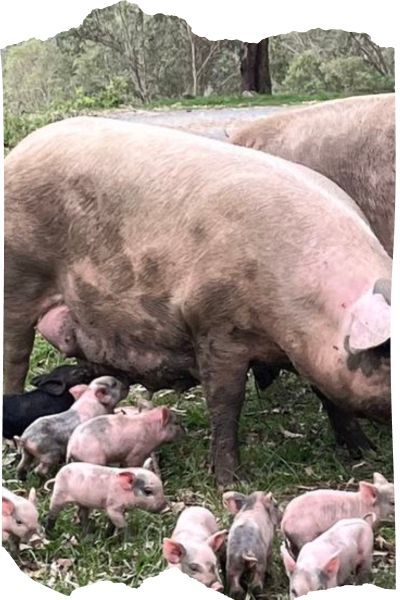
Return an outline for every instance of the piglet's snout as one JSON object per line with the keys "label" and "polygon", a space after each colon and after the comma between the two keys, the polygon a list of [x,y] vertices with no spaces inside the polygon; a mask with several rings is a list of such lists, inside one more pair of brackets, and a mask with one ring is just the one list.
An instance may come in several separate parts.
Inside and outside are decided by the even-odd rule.
{"label": "piglet's snout", "polygon": [[210,586],[211,588],[212,589],[216,591],[221,592],[223,591],[223,584],[217,581]]}

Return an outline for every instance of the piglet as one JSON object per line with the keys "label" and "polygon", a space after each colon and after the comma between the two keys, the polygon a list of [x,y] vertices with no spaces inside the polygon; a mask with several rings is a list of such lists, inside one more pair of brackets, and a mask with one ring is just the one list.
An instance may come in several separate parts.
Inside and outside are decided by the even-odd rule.
{"label": "piglet", "polygon": [[177,567],[184,573],[216,591],[222,591],[223,587],[219,573],[217,554],[225,542],[227,530],[218,530],[218,526],[214,516],[210,511],[202,507],[193,506],[185,509],[179,517],[171,538],[165,538],[163,542],[163,554],[169,565]]}
{"label": "piglet", "polygon": [[77,400],[70,409],[58,414],[39,418],[27,428],[21,437],[14,436],[15,443],[22,453],[22,457],[17,469],[17,474],[21,479],[25,479],[29,467],[35,459],[39,462],[35,469],[36,474],[46,475],[52,467],[57,465],[64,460],[68,441],[74,429],[83,422],[97,416],[111,412],[119,401],[127,394],[128,390],[124,385],[113,377],[103,376],[92,381],[89,386],[78,386],[71,389],[71,393],[76,393]]}
{"label": "piglet", "polygon": [[246,596],[246,592],[242,585],[244,579],[248,579],[248,586],[255,597],[262,597],[266,574],[271,572],[272,552],[272,545],[275,528],[279,523],[281,516],[276,503],[271,493],[266,493],[258,491],[247,496],[236,492],[231,491],[223,494],[223,504],[235,517],[228,536],[227,547],[227,562],[226,569],[228,592],[229,596],[235,600],[243,600]]}
{"label": "piglet", "polygon": [[355,575],[358,583],[363,583],[367,580],[372,564],[373,542],[373,531],[370,525],[366,520],[359,518],[352,518],[348,519],[341,519],[320,536],[303,546],[296,561],[292,557],[283,544],[281,548],[281,552],[287,574],[290,580],[290,599],[306,595],[308,592],[322,590],[342,585],[350,581],[351,576]]}
{"label": "piglet", "polygon": [[3,395],[3,437],[11,440],[15,436],[20,436],[30,424],[40,417],[59,413],[68,410],[75,401],[73,394],[69,391],[71,387],[81,384],[88,384],[94,377],[94,370],[88,365],[63,365],[56,368],[52,372],[34,377],[31,382],[37,389],[21,394],[9,394]]}
{"label": "piglet", "polygon": [[67,461],[73,460],[93,463],[103,465],[117,464],[129,467],[141,466],[149,456],[161,443],[173,441],[180,439],[184,432],[183,427],[177,423],[175,416],[168,407],[164,406],[137,414],[133,414],[121,412],[117,414],[98,417],[76,428],[69,441],[67,451]]}
{"label": "piglet", "polygon": [[56,476],[50,506],[46,529],[51,530],[54,526],[58,515],[65,505],[72,503],[79,505],[79,518],[82,526],[86,529],[90,510],[96,508],[101,508],[105,510],[113,526],[119,529],[124,528],[126,524],[124,513],[127,509],[137,508],[156,513],[164,511],[168,506],[164,495],[162,482],[152,471],[142,468],[120,469],[84,463],[72,463],[62,467]]}
{"label": "piglet", "polygon": [[324,532],[340,519],[357,517],[361,518],[368,513],[374,513],[376,525],[394,511],[394,485],[386,480],[380,473],[374,473],[373,479],[374,483],[359,482],[359,492],[351,492],[331,490],[317,490],[306,493],[292,500],[288,505],[282,518],[281,529],[291,554],[295,559],[304,544],[311,541]]}
{"label": "piglet", "polygon": [[14,552],[18,552],[19,548],[19,541],[28,542],[31,537],[34,533],[39,533],[39,528],[38,513],[36,507],[36,490],[32,488],[27,499],[16,494],[3,487],[2,490],[2,541],[8,543]]}

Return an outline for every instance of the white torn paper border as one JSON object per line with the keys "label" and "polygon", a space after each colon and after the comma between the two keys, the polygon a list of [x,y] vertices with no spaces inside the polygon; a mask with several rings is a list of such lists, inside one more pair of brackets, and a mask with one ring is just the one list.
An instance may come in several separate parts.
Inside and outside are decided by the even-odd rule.
{"label": "white torn paper border", "polygon": [[[265,37],[295,31],[306,31],[313,28],[338,29],[368,33],[377,44],[384,46],[393,46],[397,50],[399,43],[398,21],[393,0],[350,2],[342,0],[326,3],[319,0],[280,0],[274,3],[263,0],[248,0],[241,2],[230,0],[137,0],[136,5],[149,14],[162,13],[176,15],[187,20],[195,33],[213,39],[237,39],[256,42]],[[46,0],[10,0],[2,2],[2,15],[0,21],[0,47],[21,42],[32,37],[46,39],[80,24],[87,14],[93,9],[113,5],[112,0],[80,0],[73,2]],[[73,600],[108,600],[111,595],[117,600],[148,600],[161,597],[165,600],[198,600],[217,599],[223,596],[190,579],[175,569],[171,569],[145,581],[139,589],[133,589],[119,583],[99,582],[74,591],[71,595]],[[34,581],[20,571],[3,547],[0,554],[1,566],[1,588],[9,597],[33,600],[55,600],[67,597]],[[397,597],[396,590],[386,590],[370,585],[358,586],[348,586],[310,594],[310,600],[317,598],[338,600],[375,599],[388,599]],[[400,267],[397,224],[396,228],[392,298],[392,305],[400,304],[399,280]],[[399,369],[392,368],[392,398],[397,399],[399,387]],[[393,336],[391,345],[393,362],[400,354],[400,337]],[[395,461],[395,483],[397,487],[399,454],[397,439],[394,434],[393,441]],[[392,332],[400,332],[400,311],[392,311]],[[394,431],[400,420],[400,408],[394,400],[393,405],[393,417]],[[3,202],[3,168],[0,177],[0,194]],[[0,124],[2,133],[2,91],[0,97]],[[400,80],[398,61],[396,61],[396,81]],[[400,574],[400,569],[397,565],[396,573],[398,581]],[[398,170],[400,159],[396,158]]]}

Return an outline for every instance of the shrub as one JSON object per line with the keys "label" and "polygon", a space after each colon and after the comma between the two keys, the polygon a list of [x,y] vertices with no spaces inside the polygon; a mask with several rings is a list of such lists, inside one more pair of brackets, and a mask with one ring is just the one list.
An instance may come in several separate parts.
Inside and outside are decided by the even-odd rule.
{"label": "shrub", "polygon": [[305,94],[312,94],[321,92],[325,89],[323,73],[321,71],[321,67],[322,61],[311,51],[306,51],[294,58],[290,64],[285,78],[283,82],[283,88],[288,91]]}
{"label": "shrub", "polygon": [[384,89],[391,90],[391,85],[390,78],[384,77],[372,69],[361,57],[352,56],[333,59],[324,63],[320,67],[324,77],[325,85],[325,89],[329,91],[342,92],[352,92],[359,93],[383,91]]}

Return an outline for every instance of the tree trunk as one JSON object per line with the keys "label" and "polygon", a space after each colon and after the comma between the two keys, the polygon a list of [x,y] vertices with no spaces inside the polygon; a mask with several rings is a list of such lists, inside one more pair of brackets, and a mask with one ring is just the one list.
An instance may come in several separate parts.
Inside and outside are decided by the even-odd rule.
{"label": "tree trunk", "polygon": [[270,72],[269,55],[269,39],[265,38],[258,43],[245,43],[242,50],[241,66],[242,88],[243,91],[249,91],[264,94],[272,94],[272,85]]}

